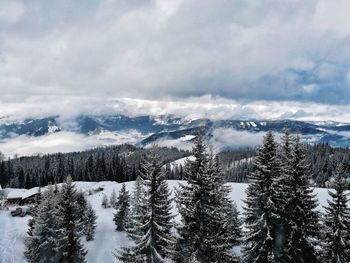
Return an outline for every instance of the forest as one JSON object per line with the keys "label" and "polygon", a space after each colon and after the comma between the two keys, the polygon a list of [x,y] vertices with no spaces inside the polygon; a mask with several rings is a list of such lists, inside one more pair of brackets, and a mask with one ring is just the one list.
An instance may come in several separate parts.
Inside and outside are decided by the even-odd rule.
{"label": "forest", "polygon": [[[37,186],[45,186],[51,183],[61,183],[67,175],[71,176],[74,181],[102,181],[107,180],[119,182],[125,182],[135,180],[140,169],[142,158],[150,151],[148,149],[125,144],[123,145],[102,147],[85,151],[69,153],[60,153],[37,156],[30,156],[8,159],[0,158],[0,185],[7,187],[24,188],[28,189]],[[349,147],[332,147],[326,143],[319,143],[315,144],[305,144],[305,153],[308,172],[312,180],[311,185],[319,187],[329,187],[330,181],[334,176],[334,172],[338,163],[342,162],[347,176],[348,188],[350,187],[350,151]],[[256,156],[256,149],[252,148],[246,148],[218,152],[219,163],[225,176],[227,182],[248,182],[248,175],[254,170],[254,159]],[[177,165],[170,169],[170,163],[174,161],[191,155],[190,151],[180,150],[174,147],[169,148],[165,147],[157,147],[157,151],[165,170],[167,179],[174,180],[180,180],[184,179],[183,171],[184,169],[183,164]]]}
{"label": "forest", "polygon": [[[123,185],[118,195],[113,191],[110,197],[104,196],[101,205],[104,209],[111,207],[116,210],[112,219],[115,224],[115,231],[126,233],[132,242],[128,245],[120,247],[113,252],[114,257],[122,262],[130,262],[223,263],[235,262],[250,263],[282,263],[286,262],[329,263],[347,263],[350,259],[350,213],[348,193],[345,188],[346,172],[342,162],[338,163],[334,172],[327,205],[322,213],[317,210],[317,200],[311,182],[306,155],[307,149],[298,136],[293,136],[287,130],[280,143],[276,142],[273,133],[269,132],[265,135],[262,145],[257,149],[253,164],[254,168],[248,176],[248,182],[243,215],[238,212],[236,203],[229,198],[229,192],[218,157],[209,151],[202,137],[197,138],[191,153],[194,158],[184,164],[184,177],[187,183],[179,184],[174,197],[178,215],[172,213],[172,200],[163,164],[156,148],[152,148],[143,156],[132,193]],[[84,236],[88,242],[94,239],[97,215],[87,202],[84,196],[77,192],[69,175],[60,187],[51,185],[36,202],[25,243],[25,256],[29,262],[84,262],[87,251],[81,241]],[[241,253],[234,252],[233,247],[241,247]],[[175,216],[179,216],[181,220],[174,220]]]}

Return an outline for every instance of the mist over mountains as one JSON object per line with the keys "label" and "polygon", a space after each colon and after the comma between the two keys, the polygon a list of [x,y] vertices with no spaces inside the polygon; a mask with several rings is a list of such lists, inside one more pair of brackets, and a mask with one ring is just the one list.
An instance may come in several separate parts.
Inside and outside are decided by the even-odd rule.
{"label": "mist over mountains", "polygon": [[217,150],[232,149],[248,147],[253,147],[260,143],[264,132],[271,130],[277,133],[282,133],[285,128],[289,128],[294,133],[299,133],[306,142],[313,143],[323,142],[335,146],[350,146],[350,124],[346,123],[323,121],[325,122],[311,122],[292,120],[239,120],[225,119],[221,120],[199,119],[187,119],[171,115],[152,116],[148,115],[132,117],[124,115],[82,115],[66,120],[57,115],[43,118],[31,118],[17,121],[2,119],[0,123],[0,149],[7,154],[15,154],[24,155],[33,153],[64,152],[75,150],[82,150],[102,145],[109,145],[127,143],[139,146],[145,146],[156,144],[163,146],[173,146],[184,149],[190,149],[192,140],[199,134],[203,134],[212,146]]}

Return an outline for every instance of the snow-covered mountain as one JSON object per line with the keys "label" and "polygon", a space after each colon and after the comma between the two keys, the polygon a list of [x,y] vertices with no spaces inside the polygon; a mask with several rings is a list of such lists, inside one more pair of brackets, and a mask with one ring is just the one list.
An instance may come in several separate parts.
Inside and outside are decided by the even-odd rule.
{"label": "snow-covered mountain", "polygon": [[[305,140],[312,143],[321,142],[326,142],[334,146],[350,146],[350,124],[329,121],[319,122],[310,122],[291,120],[219,120],[215,121],[207,119],[196,119],[190,120],[170,115],[164,116],[145,116],[131,117],[123,115],[105,115],[93,116],[83,115],[63,121],[59,116],[52,116],[44,118],[29,119],[14,121],[10,121],[5,118],[1,119],[0,126],[0,141],[18,136],[37,137],[55,133],[68,132],[89,136],[97,136],[103,140],[109,140],[109,144],[129,143],[143,146],[156,143],[167,141],[169,145],[192,141],[199,133],[206,135],[209,139],[219,135],[218,130],[224,135],[232,131],[251,134],[259,134],[271,130],[277,133],[281,133],[285,128],[289,128],[293,132],[300,133]],[[119,141],[120,137],[124,140]]]}

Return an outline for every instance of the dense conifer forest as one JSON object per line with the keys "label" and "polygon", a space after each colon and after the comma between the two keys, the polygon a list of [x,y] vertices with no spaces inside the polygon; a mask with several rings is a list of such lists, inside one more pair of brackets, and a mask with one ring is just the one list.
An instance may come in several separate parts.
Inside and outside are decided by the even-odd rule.
{"label": "dense conifer forest", "polygon": [[[22,157],[5,160],[3,158],[0,162],[0,185],[22,188],[30,188],[36,186],[44,186],[50,183],[62,183],[66,175],[70,175],[75,181],[99,181],[108,180],[122,182],[135,180],[138,172],[141,166],[141,160],[149,151],[149,149],[126,145],[103,147],[80,152],[51,154],[47,155]],[[315,145],[305,144],[305,151],[307,167],[313,186],[324,187],[329,187],[331,180],[334,176],[337,164],[340,162],[343,164],[346,176],[350,182],[350,151],[349,147],[342,147],[334,148],[327,144],[320,143]],[[256,156],[256,149],[248,148],[243,149],[229,150],[218,153],[219,162],[227,182],[248,182],[248,175],[253,171],[254,167],[253,163]],[[170,148],[164,147],[157,147],[157,151],[161,162],[164,166],[167,179],[173,179],[180,180],[184,179],[184,169],[183,165],[176,165],[170,169],[170,163],[180,158],[187,157],[191,155],[190,151],[180,150],[174,147]],[[346,183],[348,188],[350,183]]]}

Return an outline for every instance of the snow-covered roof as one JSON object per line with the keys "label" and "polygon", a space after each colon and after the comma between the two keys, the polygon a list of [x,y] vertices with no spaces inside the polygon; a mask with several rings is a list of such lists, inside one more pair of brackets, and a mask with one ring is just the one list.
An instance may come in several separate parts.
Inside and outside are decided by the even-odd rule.
{"label": "snow-covered roof", "polygon": [[25,194],[22,195],[22,199],[24,199],[36,194],[39,193],[40,189],[39,187],[35,187],[31,189],[30,189],[23,193]]}
{"label": "snow-covered roof", "polygon": [[40,189],[39,187],[35,187],[33,188],[28,190],[26,189],[11,189],[7,196],[7,199],[15,199],[19,198],[24,199],[36,194],[39,193]]}
{"label": "snow-covered roof", "polygon": [[28,190],[24,189],[10,189],[12,190],[8,193],[7,198],[8,199],[13,199],[22,198],[23,194]]}

